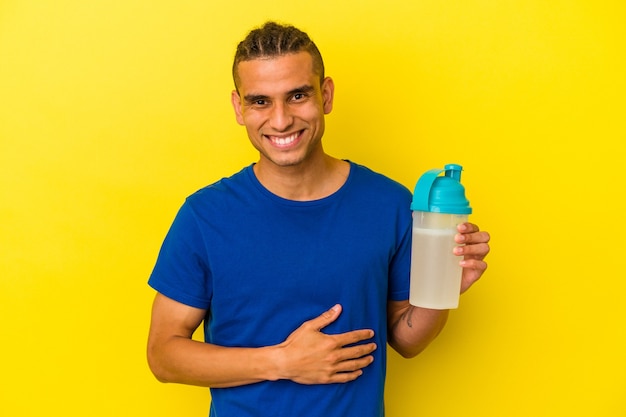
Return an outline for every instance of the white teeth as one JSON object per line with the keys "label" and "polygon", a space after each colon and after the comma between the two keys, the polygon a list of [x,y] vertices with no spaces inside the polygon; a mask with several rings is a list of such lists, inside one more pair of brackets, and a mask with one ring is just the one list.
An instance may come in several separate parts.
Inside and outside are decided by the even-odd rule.
{"label": "white teeth", "polygon": [[270,136],[271,141],[276,144],[280,146],[284,146],[290,144],[294,142],[298,136],[298,132],[293,134],[287,137],[281,138],[283,137]]}

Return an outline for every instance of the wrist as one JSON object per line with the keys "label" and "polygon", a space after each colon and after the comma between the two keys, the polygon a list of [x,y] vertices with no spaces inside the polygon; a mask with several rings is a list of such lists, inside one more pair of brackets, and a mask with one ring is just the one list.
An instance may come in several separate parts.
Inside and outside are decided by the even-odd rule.
{"label": "wrist", "polygon": [[262,355],[261,363],[263,363],[262,370],[263,375],[262,376],[264,380],[275,381],[282,379],[286,379],[285,374],[284,355],[283,348],[279,345],[264,347],[259,349]]}

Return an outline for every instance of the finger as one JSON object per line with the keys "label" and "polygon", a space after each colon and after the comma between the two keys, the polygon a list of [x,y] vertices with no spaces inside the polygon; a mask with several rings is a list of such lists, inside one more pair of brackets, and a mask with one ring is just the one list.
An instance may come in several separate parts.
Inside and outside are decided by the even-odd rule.
{"label": "finger", "polygon": [[488,266],[488,264],[483,260],[467,258],[459,262],[459,263],[464,270],[465,274],[465,270],[470,271],[475,271],[481,274],[485,272]]}
{"label": "finger", "polygon": [[355,380],[363,374],[363,371],[360,369],[355,371],[349,372],[342,372],[336,373],[331,376],[326,383],[330,384],[333,383],[345,383],[350,382]]}
{"label": "finger", "polygon": [[490,239],[490,234],[485,231],[476,231],[478,232],[464,233],[459,233],[455,235],[455,242],[459,244],[489,243]]}
{"label": "finger", "polygon": [[336,371],[341,373],[342,372],[352,372],[357,371],[366,367],[373,363],[374,359],[373,355],[369,355],[364,357],[356,359],[348,360],[342,362],[337,365]]}
{"label": "finger", "polygon": [[490,246],[486,243],[476,243],[470,245],[458,246],[453,249],[453,253],[458,256],[462,255],[467,257],[484,258],[490,251]]}
{"label": "finger", "polygon": [[[369,357],[372,352],[377,349],[377,345],[374,343],[370,343],[366,344],[360,345],[355,346],[347,347],[338,352],[337,359],[338,362],[351,361],[364,358]],[[353,370],[358,368],[354,368]]]}
{"label": "finger", "polygon": [[355,380],[357,378],[363,374],[362,369],[370,365],[374,360],[373,356],[369,355],[361,358],[343,361],[337,364],[332,374],[328,376],[328,380],[324,383],[343,383]]}
{"label": "finger", "polygon": [[342,309],[341,305],[337,304],[335,306],[321,314],[321,315],[315,318],[304,323],[304,324],[313,328],[318,331],[327,326],[333,322],[338,318],[341,313]]}
{"label": "finger", "polygon": [[[361,329],[344,333],[332,335],[336,342],[338,346],[345,346],[358,343],[372,338],[374,335],[374,331],[370,329]],[[371,352],[367,352],[362,354],[363,355]],[[359,346],[365,346],[364,344]]]}
{"label": "finger", "polygon": [[[370,343],[366,344],[349,347],[345,347],[334,352],[331,362],[337,366],[340,366],[342,371],[351,371],[368,365],[373,359],[372,352],[377,349],[377,345],[374,343]],[[351,365],[345,364],[355,362],[352,366],[356,367],[350,368]],[[363,364],[357,368],[356,364]]]}
{"label": "finger", "polygon": [[469,222],[465,222],[460,224],[457,226],[457,231],[464,234],[467,233],[474,233],[479,231],[480,230],[478,226],[478,225]]}
{"label": "finger", "polygon": [[480,279],[485,272],[488,266],[484,261],[475,259],[465,259],[459,263],[463,269],[462,278],[461,293],[465,292],[469,288],[477,281]]}

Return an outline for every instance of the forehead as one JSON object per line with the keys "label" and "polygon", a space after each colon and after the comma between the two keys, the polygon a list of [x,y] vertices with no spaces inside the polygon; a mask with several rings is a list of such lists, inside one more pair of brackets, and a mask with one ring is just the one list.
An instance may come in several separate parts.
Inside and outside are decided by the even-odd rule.
{"label": "forehead", "polygon": [[237,67],[238,89],[242,92],[264,92],[256,90],[288,91],[297,86],[312,84],[319,84],[315,82],[318,78],[314,71],[313,60],[310,54],[306,52],[300,52],[296,53],[271,57],[266,57],[240,62]]}

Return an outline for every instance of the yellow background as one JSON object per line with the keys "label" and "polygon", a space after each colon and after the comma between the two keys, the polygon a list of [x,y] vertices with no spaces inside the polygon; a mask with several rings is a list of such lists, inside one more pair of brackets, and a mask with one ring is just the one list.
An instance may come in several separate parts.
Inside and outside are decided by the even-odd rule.
{"label": "yellow background", "polygon": [[337,85],[335,108],[327,123],[326,148],[332,154],[370,166],[412,188],[423,171],[454,161],[465,166],[463,180],[475,213],[471,219],[493,234],[489,273],[463,298],[440,337],[419,357],[409,362],[391,354],[386,397],[388,416],[626,416],[626,369],[624,187],[626,8],[624,1],[467,0],[266,2],[157,1],[3,0],[0,11],[0,416],[204,416],[210,397],[206,389],[157,383],[148,371],[144,353],[152,292],[145,284],[166,231],[185,195],[256,160],[243,129],[235,123],[229,101],[231,59],[237,42],[253,27],[269,18],[293,23],[310,33],[324,54],[327,70]]}

